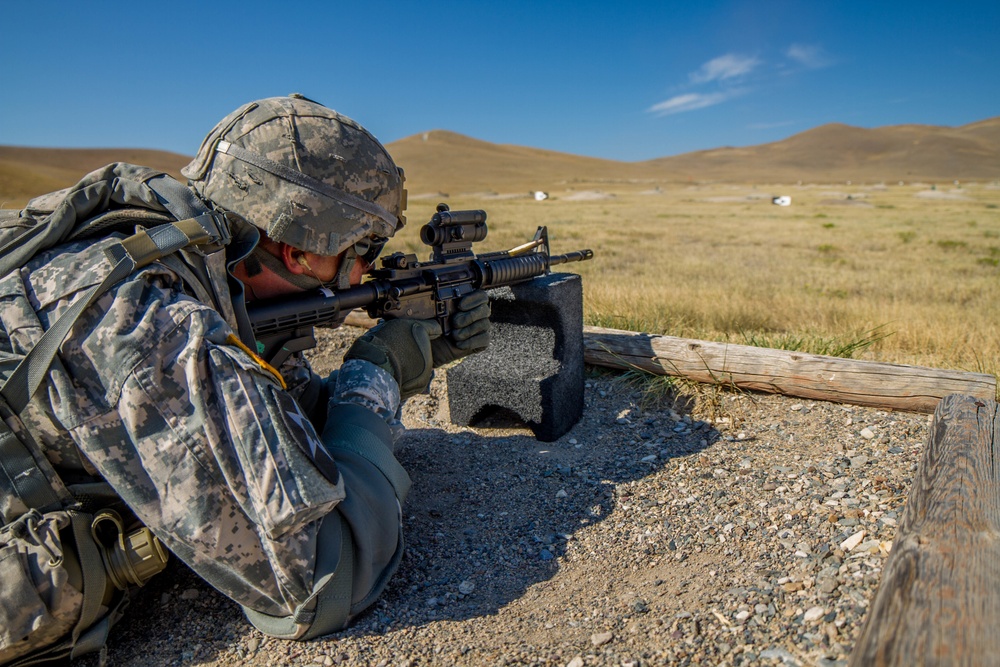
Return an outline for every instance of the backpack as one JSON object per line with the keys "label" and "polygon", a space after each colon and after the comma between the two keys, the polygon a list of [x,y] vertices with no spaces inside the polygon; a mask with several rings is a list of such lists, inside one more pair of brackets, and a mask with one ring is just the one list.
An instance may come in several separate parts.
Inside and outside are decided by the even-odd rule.
{"label": "backpack", "polygon": [[0,211],[0,279],[20,268],[40,251],[77,239],[103,238],[126,222],[135,233],[107,249],[113,268],[104,279],[83,295],[45,332],[26,355],[0,361],[0,378],[7,377],[0,388],[0,665],[28,665],[76,657],[102,648],[112,624],[122,617],[130,585],[141,585],[167,565],[167,551],[145,526],[136,528],[130,512],[107,483],[65,484],[19,416],[44,379],[60,345],[80,315],[102,294],[141,267],[184,249],[205,253],[219,250],[230,241],[230,214],[211,212],[187,187],[161,172],[117,162],[87,175],[76,186],[34,199],[21,211]]}

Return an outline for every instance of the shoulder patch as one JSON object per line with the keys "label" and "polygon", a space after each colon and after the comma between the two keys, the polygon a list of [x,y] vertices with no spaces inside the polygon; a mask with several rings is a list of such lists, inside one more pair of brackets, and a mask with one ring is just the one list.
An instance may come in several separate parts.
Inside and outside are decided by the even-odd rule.
{"label": "shoulder patch", "polygon": [[333,484],[337,484],[340,478],[339,470],[333,458],[319,439],[312,424],[305,415],[298,404],[285,392],[280,392],[272,388],[280,416],[285,428],[305,454],[328,481]]}

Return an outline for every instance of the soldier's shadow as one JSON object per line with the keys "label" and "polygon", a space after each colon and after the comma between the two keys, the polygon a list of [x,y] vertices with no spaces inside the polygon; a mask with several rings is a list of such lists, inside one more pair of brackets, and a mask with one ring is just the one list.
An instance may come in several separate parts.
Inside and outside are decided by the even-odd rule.
{"label": "soldier's shadow", "polygon": [[[584,420],[554,443],[538,442],[527,428],[496,430],[483,427],[455,434],[436,428],[412,428],[402,439],[396,455],[414,481],[403,510],[406,551],[400,567],[381,599],[346,631],[317,644],[430,624],[442,620],[459,621],[492,615],[524,595],[529,588],[556,575],[571,544],[584,530],[614,516],[622,485],[654,473],[672,458],[694,455],[722,437],[711,425],[688,418],[676,423],[670,409],[640,410],[629,388],[601,382],[606,391],[589,388]],[[174,558],[169,568],[137,595],[124,620],[112,630],[108,646],[116,664],[193,664],[233,650],[243,657],[242,643],[272,643],[252,629],[236,605],[212,589]],[[693,401],[680,395],[670,407],[685,413]],[[73,663],[87,667],[102,664],[95,655]]]}
{"label": "soldier's shadow", "polygon": [[491,615],[522,596],[533,585],[551,578],[560,570],[560,560],[580,531],[612,517],[621,485],[651,475],[671,458],[695,454],[722,436],[705,423],[673,422],[668,411],[638,412],[636,420],[607,409],[597,434],[583,422],[554,443],[537,442],[526,429],[523,434],[493,436],[488,428],[455,435],[438,429],[416,429],[408,432],[397,455],[414,482],[403,512],[407,550],[400,568],[382,599],[347,632],[358,637],[443,620],[457,621]]}

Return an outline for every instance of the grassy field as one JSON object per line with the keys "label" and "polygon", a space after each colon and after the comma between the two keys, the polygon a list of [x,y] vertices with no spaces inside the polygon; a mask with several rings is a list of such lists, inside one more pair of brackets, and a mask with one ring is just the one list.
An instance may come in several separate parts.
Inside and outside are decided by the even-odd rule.
{"label": "grassy field", "polygon": [[[616,189],[555,192],[549,201],[474,195],[449,199],[452,209],[483,208],[489,213],[490,233],[481,251],[509,248],[529,239],[538,225],[548,225],[554,253],[587,247],[595,250],[595,260],[570,267],[584,277],[585,323],[646,332],[987,373],[1000,374],[1000,187],[994,184],[846,186],[677,185],[648,190],[625,186]],[[414,197],[408,209],[408,227],[388,248],[427,255],[416,234],[434,211],[434,198]],[[771,195],[790,195],[793,205],[782,208],[771,203]]]}
{"label": "grassy field", "polygon": [[[455,209],[482,208],[488,211],[491,232],[479,251],[509,248],[530,239],[538,225],[548,225],[554,253],[590,247],[596,259],[569,267],[584,276],[586,323],[630,330],[936,367],[1000,374],[1000,186],[993,179],[1000,126],[998,118],[955,129],[912,127],[865,130],[829,125],[767,146],[711,151],[672,158],[668,165],[622,163],[483,142],[447,132],[433,132],[394,142],[392,152],[407,169],[410,198],[407,229],[388,248],[428,255],[417,234],[443,198]],[[188,158],[173,154],[115,149],[71,150],[0,147],[0,202],[19,207],[28,197],[73,183],[80,174],[114,159],[145,163],[173,172]],[[974,169],[980,181],[954,185],[951,178],[918,183],[875,185],[867,172],[890,173],[886,160],[914,174]],[[853,185],[769,185],[794,166],[802,178],[832,182],[838,170],[856,174]],[[906,146],[941,146],[942,136],[952,137],[945,149],[885,154],[877,149],[902,132]],[[974,139],[978,140],[978,163],[960,149]],[[553,196],[539,203],[526,193],[540,186]],[[771,205],[773,195],[791,196],[790,208]],[[727,182],[699,185],[713,174]]]}

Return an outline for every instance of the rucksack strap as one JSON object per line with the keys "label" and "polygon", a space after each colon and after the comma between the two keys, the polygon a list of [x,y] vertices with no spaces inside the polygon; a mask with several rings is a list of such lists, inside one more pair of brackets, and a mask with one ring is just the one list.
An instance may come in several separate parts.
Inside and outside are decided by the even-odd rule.
{"label": "rucksack strap", "polygon": [[93,287],[70,307],[42,337],[18,365],[0,389],[0,395],[15,413],[20,414],[46,375],[59,347],[85,309],[113,286],[137,269],[189,245],[225,245],[231,238],[228,219],[222,214],[210,213],[198,217],[161,225],[149,231],[142,230],[107,249],[109,258],[115,262],[114,267],[101,283]]}
{"label": "rucksack strap", "polygon": [[21,504],[17,505],[8,500],[0,510],[0,526],[32,508],[42,510],[59,507],[62,499],[40,466],[48,466],[48,461],[38,462],[32,455],[31,450],[11,428],[5,420],[16,417],[0,397],[0,497],[19,500]]}
{"label": "rucksack strap", "polygon": [[196,196],[192,190],[167,174],[160,174],[145,181],[146,185],[154,192],[160,203],[175,219],[180,220],[196,217],[209,212],[208,207]]}

